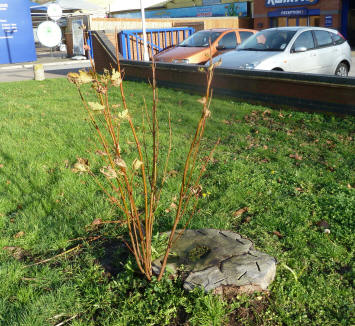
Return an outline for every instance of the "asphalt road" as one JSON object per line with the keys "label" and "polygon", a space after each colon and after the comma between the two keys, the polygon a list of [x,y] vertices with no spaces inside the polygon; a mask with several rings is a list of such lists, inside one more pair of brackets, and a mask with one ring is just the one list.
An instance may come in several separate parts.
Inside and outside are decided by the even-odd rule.
{"label": "asphalt road", "polygon": [[[47,78],[61,78],[66,76],[68,72],[78,71],[80,69],[86,68],[90,66],[89,62],[87,61],[69,62],[54,64],[52,63],[49,65],[44,64],[45,76]],[[33,68],[31,65],[26,66],[18,66],[14,66],[0,67],[0,82],[11,82],[25,80],[33,80],[34,77]],[[350,77],[355,77],[355,56],[352,56],[353,64],[349,74]]]}

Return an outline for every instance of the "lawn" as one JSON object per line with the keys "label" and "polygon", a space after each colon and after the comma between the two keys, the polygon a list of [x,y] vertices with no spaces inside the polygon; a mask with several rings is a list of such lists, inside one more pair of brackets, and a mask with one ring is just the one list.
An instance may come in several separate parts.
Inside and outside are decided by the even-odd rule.
{"label": "lawn", "polygon": [[[87,158],[94,167],[97,157],[93,140],[93,134],[75,88],[63,78],[41,82],[0,83],[0,325],[57,325],[64,321],[66,325],[325,325],[354,325],[354,290],[355,134],[355,117],[341,117],[290,111],[279,111],[224,99],[213,99],[211,106],[212,115],[207,124],[204,146],[208,150],[220,137],[221,141],[202,181],[203,191],[196,215],[190,224],[191,228],[215,228],[235,231],[252,240],[256,248],[276,257],[278,262],[276,278],[267,292],[224,300],[198,290],[188,293],[183,290],[180,282],[165,278],[160,282],[147,283],[138,273],[121,240],[127,230],[115,224],[91,225],[98,218],[103,221],[120,220],[120,214],[108,204],[104,195],[89,175],[74,173],[72,168],[78,158]],[[174,146],[169,168],[170,176],[158,210],[154,246],[160,247],[158,232],[169,230],[173,217],[171,204],[177,194],[180,178],[174,173],[180,169],[201,108],[199,96],[166,89],[159,89],[159,109],[162,147],[166,145],[169,133],[167,115],[171,113]],[[143,83],[126,82],[125,87],[128,104],[139,126],[144,95],[149,106],[151,102],[151,90]],[[131,139],[127,139],[124,148],[128,155],[134,155]],[[120,106],[120,99],[117,93],[113,99]],[[65,255],[55,256],[67,251]],[[323,232],[325,227],[330,233]]]}

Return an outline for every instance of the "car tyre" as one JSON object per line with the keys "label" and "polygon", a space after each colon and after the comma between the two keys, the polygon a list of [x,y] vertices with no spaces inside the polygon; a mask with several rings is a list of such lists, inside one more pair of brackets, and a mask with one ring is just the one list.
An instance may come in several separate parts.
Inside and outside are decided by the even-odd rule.
{"label": "car tyre", "polygon": [[345,77],[347,77],[349,72],[349,69],[346,63],[342,62],[337,66],[335,73],[336,76]]}

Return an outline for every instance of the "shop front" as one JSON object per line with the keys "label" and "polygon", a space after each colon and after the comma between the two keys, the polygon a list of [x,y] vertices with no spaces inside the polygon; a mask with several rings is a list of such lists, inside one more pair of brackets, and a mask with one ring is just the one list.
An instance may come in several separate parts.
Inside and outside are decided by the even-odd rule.
{"label": "shop front", "polygon": [[339,30],[345,37],[349,38],[354,31],[352,28],[352,18],[355,7],[355,0],[254,0],[254,29],[263,29],[272,27],[291,26],[316,26],[333,28]]}

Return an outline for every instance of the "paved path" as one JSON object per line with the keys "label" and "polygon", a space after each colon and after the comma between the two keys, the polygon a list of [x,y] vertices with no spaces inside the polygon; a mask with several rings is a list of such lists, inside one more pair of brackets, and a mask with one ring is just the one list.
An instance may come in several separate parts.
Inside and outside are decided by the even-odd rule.
{"label": "paved path", "polygon": [[[65,77],[68,72],[76,71],[80,69],[86,68],[90,66],[90,62],[87,60],[78,61],[70,60],[72,61],[57,62],[43,63],[46,78],[58,78]],[[0,67],[0,82],[9,82],[27,80],[34,80],[33,64],[22,64],[20,65],[11,65]]]}

